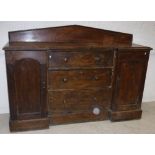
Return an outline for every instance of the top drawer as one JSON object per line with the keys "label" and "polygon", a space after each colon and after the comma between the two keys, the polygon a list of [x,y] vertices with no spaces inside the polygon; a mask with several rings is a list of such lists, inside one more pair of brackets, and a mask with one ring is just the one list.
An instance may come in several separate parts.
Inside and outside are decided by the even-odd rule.
{"label": "top drawer", "polygon": [[88,49],[86,50],[73,50],[55,51],[56,50],[51,51],[48,53],[49,59],[49,68],[76,68],[99,67],[112,67],[113,65],[113,57],[114,53],[112,49]]}

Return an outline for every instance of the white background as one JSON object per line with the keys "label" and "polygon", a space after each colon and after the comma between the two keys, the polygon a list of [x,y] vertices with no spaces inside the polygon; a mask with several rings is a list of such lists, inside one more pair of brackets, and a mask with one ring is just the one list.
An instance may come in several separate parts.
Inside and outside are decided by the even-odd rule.
{"label": "white background", "polygon": [[[62,22],[53,22],[55,21],[47,22],[34,22],[30,21],[32,22],[0,22],[0,74],[0,113],[8,113],[9,111],[8,101],[7,84],[6,77],[5,58],[3,50],[2,52],[2,48],[8,41],[8,31],[22,30],[36,28],[42,28],[46,27],[59,26],[72,24],[76,24],[95,27],[105,29],[129,33],[133,34],[133,39],[134,43],[136,43],[149,46],[155,49],[155,22],[125,22],[107,22],[103,21],[85,22],[66,22],[68,21]],[[155,73],[154,69],[155,63],[155,51],[152,51],[150,57],[147,74],[146,79],[145,87],[144,91],[143,102],[154,101],[155,101]]]}
{"label": "white background", "polygon": [[[14,1],[6,0],[0,0],[0,21],[21,21],[26,20],[37,21],[124,21],[138,21],[142,20],[148,21],[150,20],[155,21],[155,17],[154,0],[84,0],[21,0],[12,0]],[[94,135],[47,135],[20,135],[14,134],[12,135],[0,135],[0,154],[6,155],[11,154],[21,154],[25,155],[30,154],[44,155],[42,154],[63,155],[80,155],[95,155],[93,154],[102,155],[125,155],[137,154],[144,155],[155,155],[154,143],[155,145],[155,136],[151,134],[151,135],[107,135],[96,134]],[[153,48],[155,45],[154,25],[150,26],[150,27],[145,24],[145,29],[138,29],[141,27],[138,23],[137,25],[132,27],[131,25],[126,26],[122,26],[122,22],[120,27],[116,24],[104,22],[104,26],[110,29],[117,29],[121,31],[125,28],[125,33],[128,30],[134,31],[134,39],[139,38],[140,43],[144,41]],[[26,24],[21,25],[19,24],[4,26],[0,28],[2,35],[0,32],[0,47],[7,41],[7,37],[5,29],[12,30],[35,27],[42,27],[47,26],[46,24],[41,22],[37,24],[32,23],[35,25],[30,24]],[[3,81],[0,81],[0,90],[2,89],[4,93],[0,93],[0,98],[2,97],[6,102],[7,106],[7,100],[5,96],[6,92],[4,85],[6,85],[4,71],[5,73],[4,63],[0,64],[0,79]],[[151,68],[154,66],[154,56],[151,56],[152,60],[150,62],[151,67],[148,69],[154,71],[148,71],[151,76],[147,75],[147,83],[149,83],[149,80],[153,81],[155,76],[153,76],[155,71]],[[144,91],[153,94],[155,91],[147,91],[147,87]],[[4,59],[4,56],[0,57],[1,63]],[[150,86],[152,88],[155,83],[151,83]],[[139,37],[142,35],[149,36],[147,37]],[[2,100],[0,100],[0,104],[2,104]],[[68,25],[68,22],[63,23]],[[61,22],[56,25],[62,24]],[[50,24],[51,27],[54,24]],[[94,24],[92,22],[92,27]],[[139,33],[141,31],[144,33]],[[148,76],[151,78],[150,80]],[[76,23],[78,22],[71,22]]]}

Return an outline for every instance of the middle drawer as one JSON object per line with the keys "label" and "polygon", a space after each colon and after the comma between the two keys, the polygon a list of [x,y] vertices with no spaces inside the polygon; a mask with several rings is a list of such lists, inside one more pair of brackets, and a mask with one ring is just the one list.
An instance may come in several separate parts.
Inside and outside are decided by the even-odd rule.
{"label": "middle drawer", "polygon": [[69,70],[49,71],[48,74],[48,84],[49,90],[62,89],[81,89],[96,88],[100,88],[107,87],[111,85],[111,81],[112,71],[110,68],[105,68],[103,69],[96,69],[78,70]]}

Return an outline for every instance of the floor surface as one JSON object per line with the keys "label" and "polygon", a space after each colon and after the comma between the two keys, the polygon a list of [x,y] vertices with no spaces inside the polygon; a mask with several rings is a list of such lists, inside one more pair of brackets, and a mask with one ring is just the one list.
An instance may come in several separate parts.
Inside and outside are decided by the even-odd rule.
{"label": "floor surface", "polygon": [[[81,123],[64,125],[50,126],[50,128],[45,130],[41,130],[22,132],[18,132],[16,133],[29,134],[106,134],[110,133],[117,134],[131,133],[136,134],[145,133],[149,134],[150,133],[155,133],[155,102],[149,102],[141,104],[143,105],[142,108],[143,112],[142,117],[140,120],[136,120],[119,122],[101,121],[95,122]],[[0,117],[0,133],[10,133],[8,124],[9,122],[9,114],[1,114]]]}

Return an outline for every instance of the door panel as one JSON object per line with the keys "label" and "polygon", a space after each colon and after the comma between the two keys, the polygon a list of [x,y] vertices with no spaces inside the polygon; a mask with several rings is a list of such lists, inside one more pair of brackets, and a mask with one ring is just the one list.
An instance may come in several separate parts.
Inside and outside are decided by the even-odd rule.
{"label": "door panel", "polygon": [[119,71],[118,74],[119,74],[117,78],[117,82],[119,83],[118,90],[118,94],[117,103],[118,101],[120,105],[137,104],[138,97],[141,83],[142,81],[142,77],[144,65],[142,63],[136,62],[131,62],[133,63],[127,62],[122,62],[120,65]]}
{"label": "door panel", "polygon": [[10,103],[10,107],[16,107],[12,109],[11,110],[11,119],[19,119],[17,120],[45,117],[47,114],[46,92],[46,64],[45,66],[46,58],[46,54],[45,52],[37,51],[19,51],[15,52],[11,51],[10,52],[8,51],[6,59],[7,61],[7,72],[9,77],[8,78],[9,97]]}
{"label": "door panel", "polygon": [[14,72],[15,84],[16,102],[18,106],[18,114],[31,113],[35,113],[40,112],[40,88],[41,90],[40,81],[41,83],[40,74],[40,65],[38,62],[38,61],[31,59],[23,59],[19,61],[18,60],[14,67],[15,68]]}
{"label": "door panel", "polygon": [[117,58],[116,72],[115,85],[114,93],[112,103],[112,108],[116,110],[133,110],[139,108],[140,108],[141,101],[143,92],[145,77],[147,64],[148,60],[149,52],[137,52],[133,53],[129,51],[123,51],[118,53]]}

